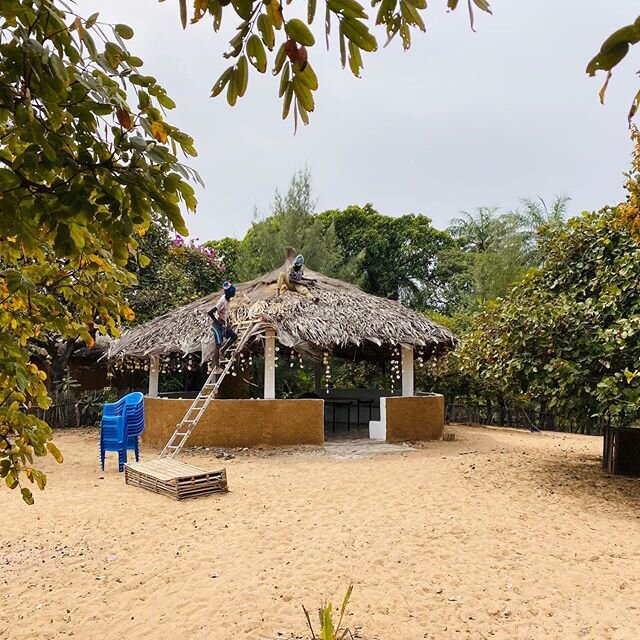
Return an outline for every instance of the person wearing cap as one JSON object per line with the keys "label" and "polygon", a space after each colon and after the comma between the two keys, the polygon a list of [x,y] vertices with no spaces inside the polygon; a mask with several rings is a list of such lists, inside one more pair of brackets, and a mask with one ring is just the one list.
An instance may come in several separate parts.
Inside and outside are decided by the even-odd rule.
{"label": "person wearing cap", "polygon": [[277,286],[280,294],[286,291],[294,291],[301,294],[316,303],[318,302],[318,298],[314,297],[309,290],[303,283],[307,282],[311,284],[315,284],[317,280],[304,277],[304,256],[300,254],[294,259],[292,267],[288,272],[282,272],[279,274]]}
{"label": "person wearing cap", "polygon": [[213,324],[213,330],[216,347],[214,355],[214,371],[218,374],[223,373],[219,364],[220,360],[220,353],[225,351],[230,346],[234,343],[237,338],[237,334],[230,325],[229,302],[235,296],[236,290],[235,286],[228,282],[223,282],[223,293],[217,302],[208,312]]}

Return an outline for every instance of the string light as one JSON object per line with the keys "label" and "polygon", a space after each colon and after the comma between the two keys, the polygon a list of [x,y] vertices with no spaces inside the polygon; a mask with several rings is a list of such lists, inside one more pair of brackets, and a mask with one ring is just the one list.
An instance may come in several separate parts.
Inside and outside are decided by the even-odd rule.
{"label": "string light", "polygon": [[390,362],[391,393],[394,393],[396,385],[396,381],[401,379],[400,366],[400,350],[398,346],[394,346],[391,351]]}
{"label": "string light", "polygon": [[326,392],[328,395],[332,377],[331,372],[331,367],[329,359],[329,353],[325,350],[323,353],[323,362],[325,382]]}

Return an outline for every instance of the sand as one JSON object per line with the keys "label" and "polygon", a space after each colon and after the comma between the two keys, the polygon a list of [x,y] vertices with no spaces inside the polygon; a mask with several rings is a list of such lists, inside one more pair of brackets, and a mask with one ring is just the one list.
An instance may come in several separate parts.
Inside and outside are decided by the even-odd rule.
{"label": "sand", "polygon": [[[324,597],[339,601],[350,582],[355,585],[346,623],[358,637],[370,640],[459,639],[637,639],[640,621],[640,479],[608,478],[599,469],[600,438],[560,434],[455,426],[456,441],[428,443],[418,449],[368,454],[366,448],[315,450],[245,452],[226,462],[231,493],[181,502],[125,485],[111,453],[105,474],[98,467],[98,430],[59,431],[57,442],[67,458],[62,466],[47,462],[49,486],[32,508],[22,504],[17,493],[3,490],[0,538],[0,637],[15,640],[60,638],[208,640],[306,638],[301,603],[313,610]],[[220,467],[212,453],[198,452],[183,459],[203,467]],[[155,456],[156,451],[143,450],[143,459]]]}

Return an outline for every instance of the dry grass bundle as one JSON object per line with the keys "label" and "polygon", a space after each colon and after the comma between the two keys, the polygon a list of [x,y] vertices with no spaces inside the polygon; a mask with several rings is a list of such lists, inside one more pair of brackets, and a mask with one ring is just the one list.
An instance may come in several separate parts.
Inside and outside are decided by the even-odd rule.
{"label": "dry grass bundle", "polygon": [[[274,329],[281,344],[316,356],[325,351],[354,354],[361,358],[375,359],[387,357],[389,349],[401,344],[420,346],[426,355],[439,355],[455,347],[457,339],[449,330],[397,302],[368,294],[356,286],[307,270],[306,277],[316,279],[316,284],[309,285],[317,304],[297,292],[289,291],[279,294],[276,284],[280,272],[290,267],[288,262],[282,267],[253,281],[237,285],[237,293],[231,304],[231,314],[234,321],[253,319],[258,322],[261,330]],[[210,352],[212,344],[211,322],[207,313],[221,295],[220,291],[182,307],[126,332],[109,350],[109,357],[143,357],[176,353]]]}

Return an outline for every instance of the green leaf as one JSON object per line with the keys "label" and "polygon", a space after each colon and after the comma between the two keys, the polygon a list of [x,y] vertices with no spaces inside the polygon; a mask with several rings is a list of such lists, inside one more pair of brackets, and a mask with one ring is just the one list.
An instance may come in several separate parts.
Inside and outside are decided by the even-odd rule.
{"label": "green leaf", "polygon": [[236,77],[237,75],[235,67],[233,69],[233,75],[230,80],[227,84],[227,92],[226,96],[228,104],[233,107],[236,104],[238,96],[237,91],[237,84]]}
{"label": "green leaf", "polygon": [[306,111],[311,112],[314,110],[314,101],[312,92],[308,86],[300,79],[299,75],[295,74],[293,78],[292,83],[295,95]]}
{"label": "green leaf", "polygon": [[212,88],[211,96],[214,97],[220,94],[224,89],[228,82],[233,79],[234,72],[234,68],[235,67],[231,66],[224,71],[216,82]]}
{"label": "green leaf", "polygon": [[123,24],[116,24],[114,28],[116,33],[121,37],[126,40],[130,39],[134,36],[134,32],[132,28],[127,25]]}
{"label": "green leaf", "polygon": [[267,66],[267,58],[263,43],[258,35],[252,34],[247,42],[246,49],[246,53],[250,62],[260,73],[265,73]]}
{"label": "green leaf", "polygon": [[236,65],[235,72],[234,81],[236,92],[238,97],[243,97],[246,91],[248,83],[248,67],[247,56],[241,56]]}
{"label": "green leaf", "polygon": [[43,473],[37,470],[32,469],[32,476],[36,483],[36,484],[40,490],[44,490],[46,486],[47,476]]}
{"label": "green leaf", "polygon": [[55,54],[51,54],[49,58],[49,62],[52,70],[56,78],[62,82],[62,83],[67,84],[69,79],[67,71],[60,57]]}
{"label": "green leaf", "polygon": [[278,50],[275,60],[274,64],[273,75],[278,75],[280,72],[287,58],[286,50],[285,48],[285,44],[283,43]]}
{"label": "green leaf", "polygon": [[8,473],[11,466],[11,462],[7,459],[4,459],[0,460],[0,478],[5,478]]}
{"label": "green leaf", "polygon": [[58,463],[63,463],[64,459],[61,453],[55,444],[51,442],[46,443],[46,447],[49,452]]}
{"label": "green leaf", "polygon": [[244,20],[248,21],[251,17],[253,10],[253,4],[252,0],[231,0],[231,4],[238,15]]}
{"label": "green leaf", "polygon": [[293,87],[291,83],[290,83],[286,90],[284,95],[283,106],[282,119],[286,119],[289,113],[292,100],[293,96]]}
{"label": "green leaf", "polygon": [[619,29],[613,33],[605,40],[601,46],[600,53],[605,54],[622,44],[634,44],[638,42],[640,38],[639,34],[637,33],[633,24]]}
{"label": "green leaf", "polygon": [[283,69],[281,76],[279,91],[279,97],[283,97],[289,85],[290,73],[290,65],[286,64]]}
{"label": "green leaf", "polygon": [[376,21],[376,25],[387,24],[388,26],[393,18],[394,14],[397,4],[397,0],[382,0],[377,14]]}
{"label": "green leaf", "polygon": [[483,11],[484,11],[491,14],[492,13],[490,7],[489,2],[486,0],[473,0],[474,4]]}
{"label": "green leaf", "polygon": [[316,91],[319,85],[317,76],[309,63],[308,63],[302,71],[298,71],[296,75],[311,91]]}
{"label": "green leaf", "polygon": [[96,22],[99,16],[99,12],[92,13],[89,17],[85,22],[85,28],[88,29],[92,28]]}
{"label": "green leaf", "polygon": [[69,235],[75,246],[77,250],[82,249],[85,245],[85,241],[86,227],[72,222],[68,224]]}
{"label": "green leaf", "polygon": [[327,0],[329,9],[334,12],[339,14],[345,17],[367,19],[368,17],[362,5],[355,0]]}
{"label": "green leaf", "polygon": [[351,40],[348,44],[349,54],[349,65],[352,72],[355,77],[360,77],[360,70],[363,66],[360,50]]}
{"label": "green leaf", "polygon": [[93,38],[87,29],[80,32],[80,37],[87,49],[91,58],[95,60],[98,54]]}
{"label": "green leaf", "polygon": [[307,20],[309,25],[312,24],[315,16],[317,3],[317,0],[308,0],[308,5]]}
{"label": "green leaf", "polygon": [[356,19],[350,18],[344,18],[341,22],[341,26],[345,36],[348,39],[356,46],[361,49],[368,52],[372,52],[377,50],[377,42],[374,36],[369,31],[368,27],[362,22]]}
{"label": "green leaf", "polygon": [[271,51],[273,50],[275,43],[275,33],[272,21],[269,15],[261,12],[257,20],[257,27],[262,38],[264,45]]}
{"label": "green leaf", "polygon": [[285,23],[285,31],[289,38],[299,44],[306,46],[313,46],[315,43],[315,39],[312,33],[306,24],[301,19],[292,18]]}
{"label": "green leaf", "polygon": [[426,28],[424,22],[417,9],[414,5],[410,4],[407,0],[400,0],[401,14],[405,21],[409,23],[418,27],[422,32],[426,31]]}
{"label": "green leaf", "polygon": [[35,284],[22,273],[22,272],[11,270],[4,272],[3,275],[10,293],[27,292],[35,292]]}
{"label": "green leaf", "polygon": [[21,490],[21,494],[23,499],[25,503],[29,505],[33,505],[34,504],[34,500],[31,492],[29,488],[23,487]]}

